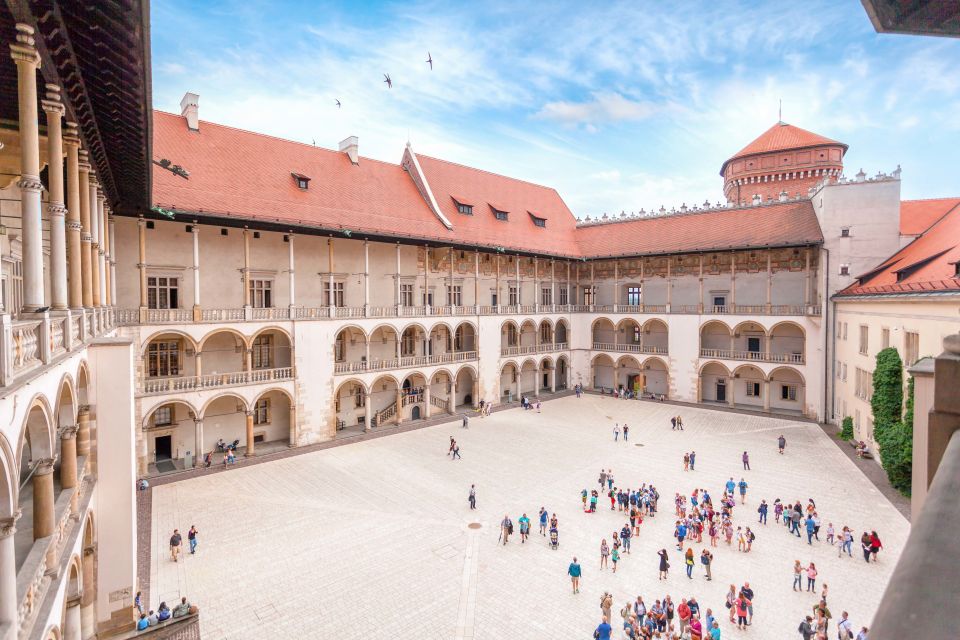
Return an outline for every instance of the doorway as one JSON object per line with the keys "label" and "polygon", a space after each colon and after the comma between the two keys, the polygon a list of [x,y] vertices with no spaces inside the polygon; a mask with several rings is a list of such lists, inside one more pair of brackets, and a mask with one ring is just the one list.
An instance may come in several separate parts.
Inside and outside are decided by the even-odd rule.
{"label": "doorway", "polygon": [[172,435],[167,435],[165,436],[157,436],[155,439],[155,461],[168,460],[172,458]]}
{"label": "doorway", "polygon": [[541,388],[546,389],[550,388],[549,379],[549,373],[544,372],[546,373],[543,373],[543,383]]}
{"label": "doorway", "polygon": [[717,402],[726,402],[726,380],[721,378],[717,380],[716,385],[716,398]]}
{"label": "doorway", "polygon": [[753,337],[747,336],[747,348],[748,352],[755,353],[759,353],[761,349],[761,341],[760,337]]}
{"label": "doorway", "polygon": [[415,405],[412,409],[411,415],[412,419],[416,420],[421,418],[421,410],[419,406]]}

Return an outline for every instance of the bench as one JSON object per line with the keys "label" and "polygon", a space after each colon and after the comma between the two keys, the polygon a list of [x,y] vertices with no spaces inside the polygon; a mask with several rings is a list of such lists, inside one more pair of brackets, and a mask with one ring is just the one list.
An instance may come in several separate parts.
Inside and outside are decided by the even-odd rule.
{"label": "bench", "polygon": [[[869,448],[863,448],[862,452],[858,452],[858,457],[866,459],[873,459],[873,455]],[[858,449],[860,442],[854,439],[853,439],[848,442],[853,449]]]}

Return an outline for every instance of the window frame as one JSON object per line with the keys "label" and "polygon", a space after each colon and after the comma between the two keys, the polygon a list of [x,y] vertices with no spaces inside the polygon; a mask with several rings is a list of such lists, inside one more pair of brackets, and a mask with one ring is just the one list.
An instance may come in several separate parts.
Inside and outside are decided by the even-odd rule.
{"label": "window frame", "polygon": [[[167,309],[180,309],[180,276],[158,275],[147,275],[147,308],[164,310]],[[163,302],[166,306],[161,306],[161,297]],[[159,282],[164,281],[163,285]]]}
{"label": "window frame", "polygon": [[[147,378],[157,378],[178,377],[183,375],[183,369],[181,353],[182,349],[182,340],[162,340],[152,342],[148,344],[146,356],[146,370]],[[171,364],[171,355],[176,363]]]}
{"label": "window frame", "polygon": [[272,416],[272,410],[271,403],[269,398],[260,398],[254,403],[253,414],[253,421],[255,426],[263,426],[271,424]]}
{"label": "window frame", "polygon": [[249,278],[249,294],[250,304],[252,308],[273,308],[274,304],[273,287],[274,282],[272,278]]}

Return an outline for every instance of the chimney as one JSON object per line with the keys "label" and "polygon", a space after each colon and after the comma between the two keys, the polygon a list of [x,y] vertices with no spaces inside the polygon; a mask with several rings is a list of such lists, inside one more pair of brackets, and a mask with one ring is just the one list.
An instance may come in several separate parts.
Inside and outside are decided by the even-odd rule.
{"label": "chimney", "polygon": [[186,119],[187,123],[188,129],[195,131],[199,131],[199,124],[198,107],[199,95],[187,91],[181,101],[181,115]]}
{"label": "chimney", "polygon": [[339,144],[339,150],[346,153],[353,165],[359,165],[358,147],[358,136],[350,136],[343,140]]}

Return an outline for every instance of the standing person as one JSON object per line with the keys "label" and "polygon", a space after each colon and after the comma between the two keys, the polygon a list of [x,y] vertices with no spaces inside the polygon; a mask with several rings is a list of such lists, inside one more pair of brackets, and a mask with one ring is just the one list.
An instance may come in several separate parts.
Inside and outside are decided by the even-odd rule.
{"label": "standing person", "polygon": [[686,572],[688,579],[692,579],[692,574],[695,563],[694,556],[694,552],[692,547],[688,547],[685,554],[685,558]]}
{"label": "standing person", "polygon": [[668,559],[668,554],[665,548],[657,552],[659,557],[659,574],[658,579],[660,580],[667,579],[668,575],[669,564]]}
{"label": "standing person", "polygon": [[838,553],[838,557],[842,556],[842,551],[846,550],[848,554],[848,557],[852,557],[852,547],[853,537],[852,532],[847,526],[843,526],[841,534],[841,545]]}
{"label": "standing person", "polygon": [[576,557],[574,557],[568,568],[568,574],[571,578],[573,591],[574,594],[579,593],[579,583],[582,572],[581,566],[578,562]]}
{"label": "standing person", "polygon": [[869,563],[870,559],[871,551],[871,535],[867,532],[863,532],[861,539],[861,545],[864,557],[865,562]]}
{"label": "standing person", "polygon": [[807,581],[807,592],[815,591],[816,583],[816,579],[818,572],[813,562],[812,561],[806,569]]}
{"label": "standing person", "polygon": [[628,554],[630,553],[631,541],[632,536],[631,529],[628,523],[621,528],[620,535],[621,542],[623,546],[624,552]]}
{"label": "standing person", "polygon": [[512,521],[510,520],[508,515],[505,515],[501,523],[501,530],[502,544],[505,545],[507,544],[509,535],[512,533],[513,527]]}
{"label": "standing person", "polygon": [[[548,513],[545,507],[541,507],[539,514],[539,520],[540,532],[542,536],[546,536],[547,523],[548,517]],[[585,495],[584,498],[584,504],[586,504],[585,501]],[[584,494],[586,491],[584,489]]]}
{"label": "standing person", "polygon": [[804,620],[799,624],[798,631],[802,636],[804,640],[812,640],[815,633],[813,623],[812,625],[813,620],[811,616],[806,616]]}
{"label": "standing person", "polygon": [[868,640],[868,634],[869,630],[867,626],[863,626],[857,635],[855,640]]}
{"label": "standing person", "polygon": [[177,562],[180,551],[182,540],[181,534],[180,534],[178,529],[175,529],[169,541],[171,556],[174,562]]}
{"label": "standing person", "polygon": [[741,589],[741,593],[746,600],[746,602],[748,617],[746,624],[748,626],[752,625],[753,609],[754,592],[750,586],[749,582],[745,582]]}
{"label": "standing person", "polygon": [[744,451],[742,455],[742,459],[743,467],[744,470],[751,470],[749,460],[749,456],[747,451]]}
{"label": "standing person", "polygon": [[614,478],[612,473],[612,469],[608,469],[607,472],[607,478],[608,490],[612,490],[613,488]]}
{"label": "standing person", "polygon": [[520,528],[521,543],[525,543],[525,542],[529,535],[530,521],[525,512],[518,520]]}
{"label": "standing person", "polygon": [[695,463],[696,455],[695,451],[691,451],[690,454],[690,470],[693,471],[695,470]]}
{"label": "standing person", "polygon": [[731,584],[726,596],[725,606],[729,611],[729,619],[731,623],[735,623],[737,594],[735,585]]}
{"label": "standing person", "polygon": [[612,603],[613,601],[612,595],[605,591],[601,599],[600,606],[603,612],[604,620],[608,621],[612,619],[611,614]]}
{"label": "standing person", "polygon": [[835,530],[831,521],[828,525],[826,533],[826,539],[829,544],[833,547],[835,540]]}
{"label": "standing person", "polygon": [[597,640],[611,640],[612,627],[608,622],[610,616],[604,615],[601,622],[598,626],[594,633],[594,638]]}
{"label": "standing person", "polygon": [[688,471],[689,469],[690,458],[689,453],[685,452],[683,458],[683,471]]}
{"label": "standing person", "polygon": [[874,563],[877,561],[877,556],[880,550],[883,546],[876,532],[877,531],[871,531],[870,542],[870,552]]}
{"label": "standing person", "polygon": [[741,504],[745,504],[745,498],[747,491],[748,485],[744,478],[742,477],[738,484],[739,491],[741,499]]}
{"label": "standing person", "polygon": [[538,414],[541,413],[542,401],[538,400],[536,405],[536,409]]}
{"label": "standing person", "polygon": [[760,515],[759,522],[765,525],[767,524],[767,520],[768,508],[769,508],[765,500],[762,500],[759,509],[758,507],[758,512]]}
{"label": "standing person", "polygon": [[711,570],[713,558],[712,553],[708,549],[704,548],[701,554],[701,562],[704,566],[706,573],[706,578],[708,581],[712,581],[712,572]]}
{"label": "standing person", "polygon": [[618,441],[620,432],[619,424],[617,423],[616,422],[613,432],[615,439],[615,441]]}
{"label": "standing person", "polygon": [[188,541],[190,548],[190,553],[192,556],[195,552],[198,542],[197,538],[198,532],[194,524],[192,525],[188,532]]}
{"label": "standing person", "polygon": [[475,485],[471,484],[468,497],[468,501],[470,506],[471,511],[476,509],[476,496]]}
{"label": "standing person", "polygon": [[680,630],[681,636],[683,634],[689,624],[692,613],[686,598],[682,598],[680,605],[677,608],[677,616],[679,620]]}
{"label": "standing person", "polygon": [[682,416],[678,415],[677,418],[677,426],[679,430],[683,430],[683,423]]}
{"label": "standing person", "polygon": [[671,417],[672,429],[672,430],[676,430],[677,426],[677,417],[675,416],[673,417]]}
{"label": "standing person", "polygon": [[613,573],[616,573],[617,569],[617,564],[620,558],[619,545],[620,544],[614,543],[611,554],[612,570]]}
{"label": "standing person", "polygon": [[599,482],[601,490],[602,490],[606,482],[607,474],[605,470],[601,469],[601,471],[599,477]]}
{"label": "standing person", "polygon": [[736,619],[737,628],[742,630],[746,628],[748,620],[747,618],[748,610],[747,611],[748,604],[748,600],[745,595],[742,593],[735,599]]}
{"label": "standing person", "polygon": [[448,450],[448,456],[452,456],[455,445],[455,440],[452,435],[450,438]]}
{"label": "standing person", "polygon": [[802,580],[803,568],[799,560],[795,560],[795,563],[793,571],[794,572],[793,589],[795,591],[799,590],[803,591]]}
{"label": "standing person", "polygon": [[785,446],[786,444],[786,440],[783,434],[781,434],[778,438],[778,450],[781,455],[784,453]]}
{"label": "standing person", "polygon": [[469,428],[469,418],[468,416],[465,412],[462,417],[462,428]]}
{"label": "standing person", "polygon": [[455,442],[454,441],[453,455],[452,460],[454,460],[458,458],[461,458],[459,444]]}
{"label": "standing person", "polygon": [[628,440],[629,428],[629,426],[625,423],[623,427],[623,434],[625,444]]}
{"label": "standing person", "polygon": [[814,519],[812,515],[808,515],[805,524],[806,531],[808,539],[808,545],[812,545],[812,540],[815,533],[816,528],[816,524]]}
{"label": "standing person", "polygon": [[838,640],[845,640],[852,639],[854,636],[852,629],[852,624],[848,617],[849,615],[847,611],[843,611],[841,615],[841,619],[838,623]]}
{"label": "standing person", "polygon": [[608,566],[608,559],[610,552],[608,544],[605,538],[603,538],[600,547],[600,567],[601,571],[603,568]]}

